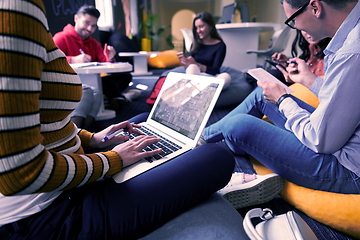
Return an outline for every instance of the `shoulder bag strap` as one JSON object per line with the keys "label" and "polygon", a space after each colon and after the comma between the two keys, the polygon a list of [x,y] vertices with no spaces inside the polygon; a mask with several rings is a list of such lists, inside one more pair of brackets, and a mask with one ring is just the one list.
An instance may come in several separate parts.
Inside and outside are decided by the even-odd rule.
{"label": "shoulder bag strap", "polygon": [[273,213],[270,209],[266,208],[264,209],[258,208],[254,208],[246,213],[243,223],[243,226],[245,231],[251,240],[265,240],[259,234],[256,230],[251,220],[253,218],[258,217],[265,221],[270,219],[274,217]]}

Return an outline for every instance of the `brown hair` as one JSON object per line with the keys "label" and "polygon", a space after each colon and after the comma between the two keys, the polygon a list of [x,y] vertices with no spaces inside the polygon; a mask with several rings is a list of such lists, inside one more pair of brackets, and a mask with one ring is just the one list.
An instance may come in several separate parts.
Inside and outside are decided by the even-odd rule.
{"label": "brown hair", "polygon": [[96,18],[99,19],[100,15],[100,13],[95,7],[91,5],[86,5],[86,4],[79,8],[78,12],[77,10],[77,15],[83,15],[87,14]]}
{"label": "brown hair", "polygon": [[201,40],[199,39],[195,25],[195,21],[199,19],[208,24],[210,28],[210,37],[218,40],[223,41],[218,32],[216,28],[214,20],[212,16],[209,12],[203,11],[204,12],[199,12],[195,17],[193,21],[193,25],[192,30],[194,38],[194,41],[191,48],[191,53],[195,53],[199,48],[201,44]]}

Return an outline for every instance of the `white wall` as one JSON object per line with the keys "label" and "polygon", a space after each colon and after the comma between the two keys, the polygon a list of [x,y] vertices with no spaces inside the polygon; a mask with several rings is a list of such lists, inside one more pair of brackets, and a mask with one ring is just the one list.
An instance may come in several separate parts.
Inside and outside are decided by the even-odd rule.
{"label": "white wall", "polygon": [[[222,7],[230,4],[234,2],[234,0],[152,0],[152,12],[159,15],[159,26],[171,24],[171,20],[175,13],[182,9],[187,9],[196,13],[202,11],[209,11],[214,16],[221,17]],[[256,19],[257,22],[267,22],[278,23],[282,25],[286,18],[282,6],[279,2],[279,0],[239,0],[245,2],[249,6],[250,14],[250,20]],[[272,32],[267,33],[262,33],[260,36],[259,48],[267,48]],[[161,46],[161,50],[165,50],[167,46],[163,43]],[[285,51],[290,52],[289,47],[287,47]],[[171,33],[170,30],[164,35]],[[292,41],[290,40],[290,46]]]}

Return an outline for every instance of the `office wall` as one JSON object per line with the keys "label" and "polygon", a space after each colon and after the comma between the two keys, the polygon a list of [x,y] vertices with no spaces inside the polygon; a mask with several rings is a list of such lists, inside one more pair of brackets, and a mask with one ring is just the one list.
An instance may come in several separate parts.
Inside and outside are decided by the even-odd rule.
{"label": "office wall", "polygon": [[[221,15],[222,7],[234,2],[234,0],[200,0],[196,1],[190,0],[152,0],[151,3],[152,4],[151,9],[152,12],[159,15],[159,26],[170,24],[172,18],[176,12],[182,9],[187,9],[192,11],[196,13],[202,11],[209,11],[215,17],[220,17]],[[286,18],[282,6],[278,0],[240,0],[245,3],[249,6],[250,14],[250,21],[263,22],[282,23]],[[267,33],[262,33],[260,39],[259,48],[267,48],[272,32]],[[161,47],[166,48],[166,44],[161,44]],[[169,29],[165,34],[170,34],[171,32]]]}
{"label": "office wall", "polygon": [[[195,13],[202,11],[208,11],[213,14],[214,17],[220,17],[223,6],[233,3],[235,0],[148,0],[150,3],[151,12],[159,15],[159,21],[157,27],[171,24],[173,16],[180,10],[185,9],[192,11]],[[52,34],[61,31],[64,26],[68,23],[73,24],[73,16],[81,5],[86,4],[95,4],[95,0],[47,0],[42,2],[44,2],[48,17],[50,30]],[[282,23],[286,18],[281,5],[278,0],[241,0],[249,6],[250,14],[250,19],[259,22],[269,22]],[[124,25],[124,15],[122,7],[122,0],[113,0],[114,20],[114,30],[120,22],[121,27],[120,31],[125,32]],[[260,48],[266,48],[270,39],[272,33],[261,34],[259,45]],[[142,2],[141,0],[131,0],[132,9],[139,9]],[[169,48],[163,39],[160,44],[160,50],[165,50]],[[97,32],[94,37],[102,42],[102,38]],[[171,34],[171,29],[166,29],[164,36]]]}
{"label": "office wall", "polygon": [[[159,14],[159,26],[168,25],[172,24],[172,19],[175,14],[179,11],[184,9],[189,10],[195,13],[203,11],[207,11],[213,13],[216,5],[214,0],[200,0],[196,1],[184,0],[152,0],[152,5],[151,11],[155,14]],[[160,43],[160,50],[164,50],[168,47],[166,44],[164,38]],[[170,28],[165,30],[164,36],[167,36],[172,33]],[[181,21],[188,21],[188,19],[181,19]],[[180,35],[173,35],[177,38]]]}

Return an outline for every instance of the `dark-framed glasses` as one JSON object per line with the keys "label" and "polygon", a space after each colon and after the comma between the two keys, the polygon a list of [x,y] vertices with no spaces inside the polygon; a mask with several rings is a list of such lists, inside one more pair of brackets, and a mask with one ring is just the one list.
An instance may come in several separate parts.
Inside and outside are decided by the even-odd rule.
{"label": "dark-framed glasses", "polygon": [[295,21],[294,19],[302,13],[304,12],[304,11],[310,3],[310,1],[308,1],[308,2],[293,13],[284,23],[288,26],[293,29],[296,29],[295,25]]}

